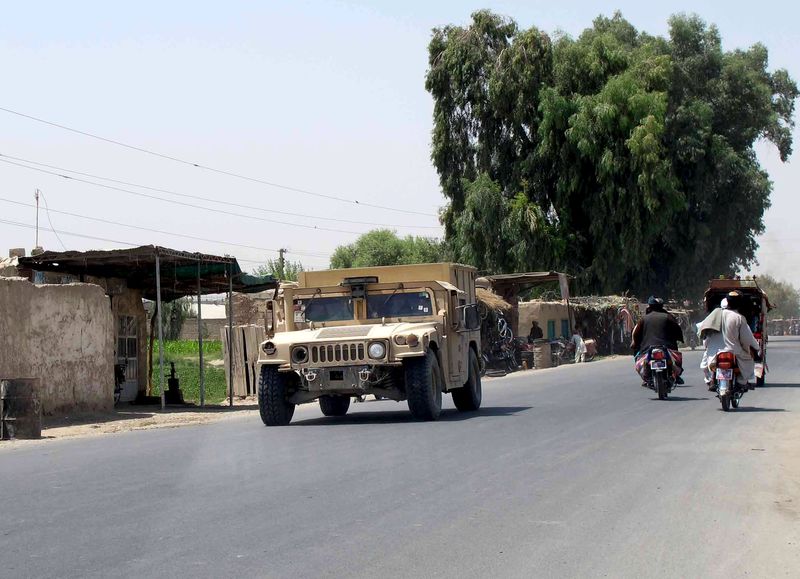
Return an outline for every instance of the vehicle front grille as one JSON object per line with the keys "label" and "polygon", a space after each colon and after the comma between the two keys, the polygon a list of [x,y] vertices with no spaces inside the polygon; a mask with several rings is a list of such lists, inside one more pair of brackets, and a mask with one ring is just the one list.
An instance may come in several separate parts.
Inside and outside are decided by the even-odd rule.
{"label": "vehicle front grille", "polygon": [[349,363],[362,363],[366,361],[365,347],[365,343],[339,343],[333,344],[312,345],[310,349],[310,362],[313,364],[326,364],[330,365],[344,362]]}

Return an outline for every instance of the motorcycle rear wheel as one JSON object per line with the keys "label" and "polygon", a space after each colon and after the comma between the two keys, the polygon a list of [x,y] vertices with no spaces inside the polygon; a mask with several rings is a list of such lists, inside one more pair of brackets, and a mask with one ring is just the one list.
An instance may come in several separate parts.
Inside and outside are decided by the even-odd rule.
{"label": "motorcycle rear wheel", "polygon": [[655,373],[654,378],[653,376],[655,389],[659,400],[664,400],[667,396],[667,389],[665,380],[663,376],[659,373]]}
{"label": "motorcycle rear wheel", "polygon": [[722,410],[726,412],[729,411],[731,403],[731,397],[730,393],[725,395],[720,395],[720,400],[722,408]]}

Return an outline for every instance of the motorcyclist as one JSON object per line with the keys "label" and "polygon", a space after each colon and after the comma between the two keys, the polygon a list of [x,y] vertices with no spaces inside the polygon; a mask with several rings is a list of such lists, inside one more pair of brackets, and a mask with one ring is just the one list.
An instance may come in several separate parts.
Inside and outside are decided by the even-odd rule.
{"label": "motorcyclist", "polygon": [[[648,304],[645,315],[636,325],[633,331],[631,347],[634,353],[636,370],[645,381],[649,375],[649,367],[646,363],[649,349],[656,346],[664,347],[668,350],[673,363],[673,370],[676,383],[683,384],[681,376],[683,372],[682,361],[682,355],[678,349],[678,342],[684,342],[682,329],[674,316],[665,310],[663,300],[652,295],[648,300]],[[647,387],[647,381],[642,385]]]}
{"label": "motorcyclist", "polygon": [[732,291],[722,300],[721,308],[712,311],[700,325],[704,336],[704,344],[706,348],[701,364],[709,391],[715,390],[712,380],[709,367],[719,351],[729,351],[734,353],[740,373],[740,379],[744,381],[747,389],[754,389],[753,383],[755,379],[755,358],[760,357],[760,345],[753,335],[745,317],[737,311],[741,306],[742,295],[736,291]]}

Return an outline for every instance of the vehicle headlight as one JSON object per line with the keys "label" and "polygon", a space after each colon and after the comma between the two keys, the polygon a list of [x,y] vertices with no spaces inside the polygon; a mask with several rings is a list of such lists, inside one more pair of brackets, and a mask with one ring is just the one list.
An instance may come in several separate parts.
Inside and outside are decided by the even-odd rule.
{"label": "vehicle headlight", "polygon": [[267,341],[262,344],[262,350],[268,355],[274,355],[277,349],[275,345],[272,341]]}
{"label": "vehicle headlight", "polygon": [[292,349],[291,354],[291,359],[293,363],[298,364],[302,364],[308,361],[308,348],[305,346],[297,346]]}
{"label": "vehicle headlight", "polygon": [[368,347],[368,354],[371,359],[383,359],[386,353],[386,348],[384,344],[380,342],[371,342]]}

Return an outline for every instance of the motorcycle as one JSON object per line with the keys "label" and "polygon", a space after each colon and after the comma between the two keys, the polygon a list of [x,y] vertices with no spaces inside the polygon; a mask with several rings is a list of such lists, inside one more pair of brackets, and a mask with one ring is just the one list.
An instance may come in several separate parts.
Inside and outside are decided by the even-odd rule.
{"label": "motorcycle", "polygon": [[723,411],[729,411],[730,407],[738,408],[742,397],[747,390],[746,385],[739,384],[737,377],[740,373],[737,363],[735,353],[727,351],[720,351],[710,364],[712,385],[715,387],[716,393],[720,401]]}
{"label": "motorcycle", "polygon": [[673,360],[668,349],[656,346],[649,349],[646,355],[644,362],[646,366],[640,373],[645,380],[648,387],[657,393],[659,400],[665,400],[676,386],[676,380],[674,376]]}

